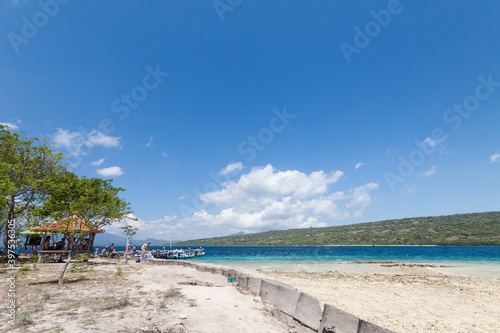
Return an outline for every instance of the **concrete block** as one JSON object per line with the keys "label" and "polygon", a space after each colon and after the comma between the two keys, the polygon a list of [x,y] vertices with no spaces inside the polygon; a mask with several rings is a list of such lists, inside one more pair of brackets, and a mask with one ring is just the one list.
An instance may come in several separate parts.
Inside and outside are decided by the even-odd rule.
{"label": "concrete block", "polygon": [[198,271],[205,272],[207,269],[207,267],[202,265],[198,265],[197,268]]}
{"label": "concrete block", "polygon": [[246,290],[248,276],[240,274],[237,279],[237,286],[242,289]]}
{"label": "concrete block", "polygon": [[273,307],[272,313],[274,317],[283,322],[289,325],[292,325],[294,320],[293,321],[293,317],[288,315],[285,313],[281,311],[276,307]]}
{"label": "concrete block", "polygon": [[296,320],[293,320],[293,325],[297,333],[316,333],[319,331],[315,330],[314,330],[309,327],[305,326],[301,323]]}
{"label": "concrete block", "polygon": [[335,328],[335,333],[357,333],[359,325],[360,318],[340,309],[339,309],[328,304],[325,304],[320,327],[318,332],[325,333],[333,330],[330,328]]}
{"label": "concrete block", "polygon": [[264,279],[261,283],[260,291],[259,292],[259,296],[262,298],[263,302],[270,304],[275,304],[276,299],[278,294],[279,286],[278,284],[271,280]]}
{"label": "concrete block", "polygon": [[230,269],[229,268],[227,277],[237,277],[237,271]]}
{"label": "concrete block", "polygon": [[301,293],[293,316],[295,319],[306,325],[314,330],[318,331],[322,317],[322,311],[319,300],[305,293]]}
{"label": "concrete block", "polygon": [[260,291],[262,280],[262,278],[248,277],[247,282],[247,291],[255,295],[258,295]]}
{"label": "concrete block", "polygon": [[182,263],[184,267],[190,267],[191,264],[187,262],[184,262]]}
{"label": "concrete block", "polygon": [[359,325],[359,327],[357,333],[396,333],[396,332],[386,328],[367,321],[361,319]]}
{"label": "concrete block", "polygon": [[190,267],[196,269],[197,265],[196,263],[190,263]]}
{"label": "concrete block", "polygon": [[279,310],[293,317],[301,293],[295,289],[291,289],[285,285],[279,285],[277,298],[274,304]]}

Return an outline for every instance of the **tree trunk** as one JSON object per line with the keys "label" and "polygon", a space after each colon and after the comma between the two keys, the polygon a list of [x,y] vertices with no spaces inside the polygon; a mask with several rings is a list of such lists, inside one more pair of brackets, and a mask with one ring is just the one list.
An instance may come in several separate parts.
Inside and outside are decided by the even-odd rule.
{"label": "tree trunk", "polygon": [[63,278],[68,266],[72,259],[73,255],[73,250],[68,254],[68,258],[63,268],[63,270],[60,275],[58,285],[61,286],[63,285]]}
{"label": "tree trunk", "polygon": [[63,268],[63,270],[60,275],[58,284],[61,286],[63,285],[63,278],[69,264],[76,253],[75,253],[77,249],[77,246],[74,235],[69,235],[67,236],[68,240],[68,249],[72,250],[68,253],[68,258]]}

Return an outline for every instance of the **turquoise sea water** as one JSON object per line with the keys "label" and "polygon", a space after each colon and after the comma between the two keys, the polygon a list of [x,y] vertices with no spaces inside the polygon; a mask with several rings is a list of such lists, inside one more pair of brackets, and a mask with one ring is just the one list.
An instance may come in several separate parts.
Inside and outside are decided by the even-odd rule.
{"label": "turquoise sea water", "polygon": [[274,270],[296,270],[317,271],[340,270],[353,270],[358,271],[375,267],[372,265],[355,264],[356,262],[377,261],[390,261],[408,263],[424,263],[449,266],[446,270],[450,272],[500,278],[500,247],[477,246],[352,246],[210,246],[205,248],[206,256],[190,259],[196,261],[229,266],[233,266],[253,269]]}
{"label": "turquoise sea water", "polygon": [[[424,263],[437,265],[453,266],[438,269],[453,273],[500,278],[500,246],[208,246],[204,248],[207,255],[190,260],[221,265],[254,269],[270,270],[309,271],[327,271],[331,270],[358,271],[369,270],[379,266],[371,264],[360,264],[355,262],[377,261],[390,261],[408,263]],[[117,251],[123,251],[124,247],[116,246]],[[152,249],[159,249],[164,248],[159,246],[153,246]]]}

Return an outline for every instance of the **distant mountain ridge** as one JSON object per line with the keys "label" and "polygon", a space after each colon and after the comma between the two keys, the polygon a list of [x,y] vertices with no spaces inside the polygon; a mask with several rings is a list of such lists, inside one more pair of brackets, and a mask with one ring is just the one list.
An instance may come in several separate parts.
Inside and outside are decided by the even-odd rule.
{"label": "distant mountain ridge", "polygon": [[486,212],[482,213],[461,214],[442,216],[408,218],[330,227],[283,230],[241,235],[201,239],[179,242],[174,245],[204,246],[237,245],[473,245],[500,246],[500,212]]}
{"label": "distant mountain ridge", "polygon": [[[94,242],[94,246],[108,246],[113,243],[117,246],[126,246],[126,238],[121,236],[105,232],[105,233],[96,234],[95,240]],[[137,239],[133,238],[132,243],[133,245],[142,246],[144,243],[151,242],[151,246],[165,246],[170,244],[170,240],[165,240],[149,238],[144,240]],[[172,243],[180,241],[177,240],[172,240]]]}

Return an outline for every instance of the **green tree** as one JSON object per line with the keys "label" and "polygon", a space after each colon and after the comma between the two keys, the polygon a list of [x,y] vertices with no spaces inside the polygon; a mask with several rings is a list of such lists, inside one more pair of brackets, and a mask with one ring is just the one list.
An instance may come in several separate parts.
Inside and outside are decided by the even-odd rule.
{"label": "green tree", "polygon": [[123,230],[122,232],[127,238],[126,248],[125,253],[127,257],[128,255],[128,250],[130,242],[138,229],[133,227],[129,224],[125,222],[125,225],[119,228]]}
{"label": "green tree", "polygon": [[97,178],[92,178],[80,177],[70,172],[65,172],[58,177],[57,181],[53,182],[52,187],[46,199],[38,210],[36,214],[45,218],[44,225],[48,225],[51,221],[58,220],[63,227],[57,232],[64,234],[68,240],[71,251],[59,279],[59,285],[63,283],[64,274],[68,265],[75,256],[77,250],[89,233],[88,228],[95,229],[99,229],[125,218],[130,213],[129,204],[117,195],[124,189],[112,187],[112,180],[105,180]]}
{"label": "green tree", "polygon": [[28,210],[40,203],[45,196],[55,175],[65,169],[62,163],[62,154],[56,153],[48,142],[43,139],[29,137],[24,132],[18,133],[0,125],[0,214],[1,220],[0,227],[3,232],[3,243],[7,248],[9,237],[7,221],[12,221]]}

